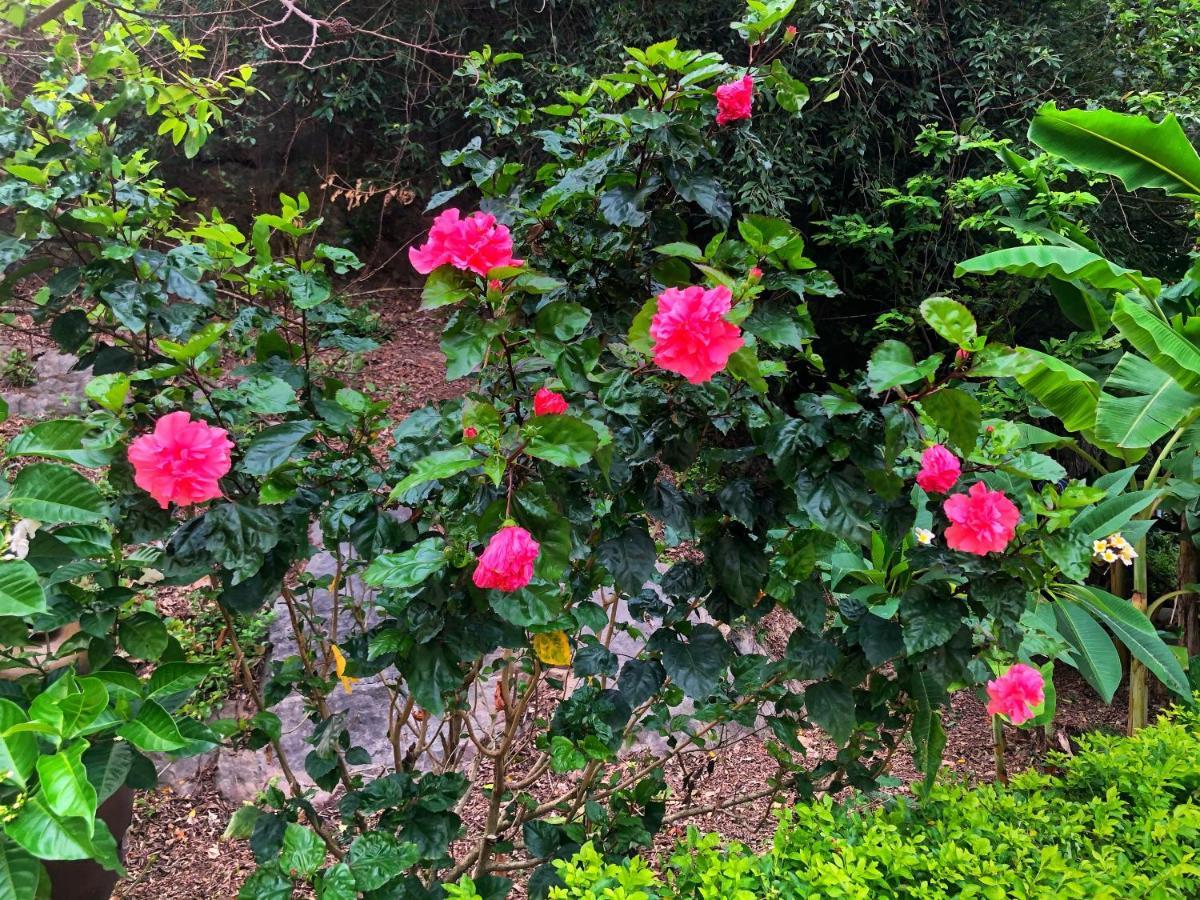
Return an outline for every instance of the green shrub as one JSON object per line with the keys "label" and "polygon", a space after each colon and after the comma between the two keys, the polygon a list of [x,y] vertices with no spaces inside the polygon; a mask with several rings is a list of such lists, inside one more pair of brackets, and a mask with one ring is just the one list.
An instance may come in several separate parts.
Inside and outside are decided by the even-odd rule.
{"label": "green shrub", "polygon": [[1049,761],[1057,776],[1028,771],[1014,778],[1010,787],[939,784],[923,804],[902,796],[880,808],[853,810],[826,800],[784,811],[770,851],[759,856],[736,842],[723,848],[718,836],[690,830],[659,877],[650,878],[640,859],[618,867],[587,847],[571,861],[556,863],[565,886],[551,892],[553,900],[618,897],[645,900],[692,898],[731,900],[807,897],[1158,898],[1200,896],[1200,713],[1177,711],[1133,737],[1091,735],[1076,756],[1053,755]]}

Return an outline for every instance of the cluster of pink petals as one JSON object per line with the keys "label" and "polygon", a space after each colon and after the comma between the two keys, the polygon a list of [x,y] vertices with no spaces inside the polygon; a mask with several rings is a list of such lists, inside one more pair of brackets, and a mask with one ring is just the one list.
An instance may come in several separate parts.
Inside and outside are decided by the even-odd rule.
{"label": "cluster of pink petals", "polygon": [[978,555],[1003,551],[1015,534],[1015,528],[1020,519],[1019,509],[1003,492],[990,490],[983,482],[977,482],[964,494],[957,494],[948,498],[943,505],[944,512],[952,523],[945,533],[947,547]]}
{"label": "cluster of pink petals", "polygon": [[715,92],[717,103],[716,123],[721,126],[732,122],[751,118],[752,112],[753,90],[753,78],[748,74],[741,79],[718,87]]}
{"label": "cluster of pink petals", "polygon": [[961,464],[956,456],[940,444],[935,444],[924,451],[921,460],[921,468],[916,478],[917,484],[928,493],[946,493],[955,485],[961,473]]}
{"label": "cluster of pink petals", "polygon": [[479,559],[472,579],[476,586],[483,589],[495,589],[509,592],[518,590],[526,586],[533,577],[534,563],[538,556],[540,547],[527,530],[518,526],[506,526],[494,534]]}
{"label": "cluster of pink petals", "polygon": [[651,321],[649,333],[654,342],[653,348],[654,362],[662,368],[681,375],[694,384],[706,382],[725,367],[730,356],[745,344],[739,329],[723,317],[731,310],[732,296],[728,287],[721,285],[707,290],[700,286],[690,286],[684,289],[669,288],[659,295],[657,310]]}
{"label": "cluster of pink petals", "polygon": [[485,275],[497,266],[522,266],[523,260],[513,258],[513,242],[508,227],[496,224],[495,216],[478,211],[464,219],[457,208],[449,208],[435,219],[424,245],[409,249],[409,260],[418,272],[426,275],[441,266],[448,264],[458,269]]}
{"label": "cluster of pink petals", "polygon": [[988,715],[1004,715],[1015,725],[1019,725],[1034,717],[1034,710],[1044,703],[1044,678],[1038,670],[1025,664],[1016,663],[999,677],[987,683],[986,689],[989,700],[987,707]]}
{"label": "cluster of pink petals", "polygon": [[569,407],[564,397],[560,394],[543,387],[537,391],[534,397],[534,414],[537,416],[566,413]]}
{"label": "cluster of pink petals", "polygon": [[128,458],[134,469],[134,482],[150,494],[165,510],[171,502],[183,506],[201,502],[222,496],[218,481],[230,471],[233,445],[224,429],[212,427],[202,421],[192,421],[188,412],[179,411],[165,415],[158,420],[152,433],[140,436],[130,444]]}

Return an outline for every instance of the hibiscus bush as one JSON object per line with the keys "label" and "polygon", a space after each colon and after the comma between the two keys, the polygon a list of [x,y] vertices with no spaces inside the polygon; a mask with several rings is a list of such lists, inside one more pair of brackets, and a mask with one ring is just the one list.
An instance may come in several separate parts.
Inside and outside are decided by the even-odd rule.
{"label": "hibiscus bush", "polygon": [[[248,236],[215,213],[193,222],[140,156],[124,158],[100,136],[123,111],[113,93],[157,116],[166,90],[126,91],[137,73],[97,64],[122,56],[106,44],[53,57],[53,77],[8,115],[7,197],[20,210],[6,260],[13,283],[37,275],[31,310],[94,371],[88,417],[39,424],[9,443],[15,473],[5,508],[44,527],[20,568],[38,602],[7,593],[0,609],[23,635],[75,616],[95,679],[117,686],[97,708],[134,721],[111,740],[134,760],[124,775],[88,768],[89,782],[145,784],[141,752],[198,752],[222,742],[271,752],[283,775],[230,822],[229,837],[249,840],[258,865],[241,896],[285,896],[303,882],[323,898],[429,896],[448,883],[500,898],[513,872],[531,870],[529,892],[543,897],[559,877],[550,862],[584,845],[618,856],[647,845],[661,826],[704,809],[667,783],[695,755],[752,730],[763,734],[778,768],[765,787],[720,799],[718,806],[875,788],[906,739],[929,786],[945,743],[940,711],[952,689],[986,686],[997,729],[1051,720],[1053,659],[1063,660],[1112,697],[1102,623],[1169,683],[1183,685],[1180,668],[1143,615],[1111,595],[1082,586],[1093,541],[1110,540],[1132,517],[1120,471],[1084,484],[1047,453],[1058,436],[986,414],[981,388],[1021,371],[1023,355],[988,340],[963,302],[936,296],[921,305],[933,353],[889,339],[875,348],[865,372],[831,374],[821,355],[808,304],[837,302],[833,278],[815,267],[794,224],[743,210],[726,160],[754,152],[759,117],[802,115],[808,91],[780,61],[791,3],[752,1],[735,27],[748,49],[736,62],[666,41],[630,51],[623,69],[563,87],[559,103],[531,110],[502,68],[512,55],[481,50],[463,68],[481,87],[472,111],[480,134],[442,160],[459,183],[429,201],[438,214],[408,261],[425,278],[422,305],[447,310],[442,340],[449,380],[465,379],[463,395],[389,422],[387,402],[346,385],[323,360],[366,347],[334,285],[358,260],[317,240],[306,197],[280,197],[281,213],[257,216]],[[178,585],[207,579],[228,622],[275,603],[292,628],[296,651],[256,673],[235,644],[239,672],[256,711],[244,721],[173,721],[168,709],[195,674],[148,689],[181,659],[139,591],[147,577]],[[92,802],[61,806],[25,760],[3,782],[5,804],[46,809],[67,834],[102,834]],[[36,704],[67,679],[37,671],[24,684],[2,736],[38,732]],[[6,823],[5,853],[19,861],[106,855],[96,846],[53,847]],[[772,657],[735,639],[771,613],[789,624],[786,653]],[[355,725],[355,705],[370,703],[387,719],[388,759],[371,758]],[[291,759],[280,734],[283,705],[304,710],[309,750]],[[834,748],[810,757],[816,729]],[[84,103],[75,78],[94,79]]]}

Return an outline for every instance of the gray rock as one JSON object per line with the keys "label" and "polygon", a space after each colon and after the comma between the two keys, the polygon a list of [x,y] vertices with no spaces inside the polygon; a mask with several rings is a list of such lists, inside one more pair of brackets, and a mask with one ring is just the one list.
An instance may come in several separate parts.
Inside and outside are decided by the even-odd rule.
{"label": "gray rock", "polygon": [[[79,360],[72,355],[60,353],[51,349],[40,354],[34,361],[36,383],[31,387],[7,390],[0,392],[9,407],[9,414],[14,417],[25,418],[53,417],[72,414],[76,415],[86,410],[87,403],[84,388],[92,376],[91,367],[80,370],[73,369]],[[4,348],[0,348],[0,353],[6,352]]]}

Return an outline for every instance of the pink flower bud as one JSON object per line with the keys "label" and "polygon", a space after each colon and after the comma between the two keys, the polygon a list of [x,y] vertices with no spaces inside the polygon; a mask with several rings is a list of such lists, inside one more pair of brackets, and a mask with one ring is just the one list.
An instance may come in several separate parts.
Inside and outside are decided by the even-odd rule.
{"label": "pink flower bud", "polygon": [[946,493],[957,481],[961,473],[961,464],[956,456],[940,444],[935,444],[924,451],[921,460],[921,468],[916,478],[917,484],[928,493]]}
{"label": "pink flower bud", "polygon": [[748,271],[748,276],[752,282],[756,282],[762,279],[763,273],[762,268],[755,266]]}
{"label": "pink flower bud", "polygon": [[476,212],[464,219],[458,209],[450,208],[441,213],[434,221],[425,244],[408,249],[410,262],[419,273],[426,274],[443,265],[450,265],[457,269],[486,275],[491,269],[502,266],[520,266],[524,261],[513,258],[513,242],[508,227],[496,224],[495,216],[481,212]]}
{"label": "pink flower bud", "polygon": [[987,712],[991,715],[1004,715],[1015,725],[1019,725],[1034,717],[1034,710],[1044,702],[1044,678],[1039,671],[1023,663],[1016,663],[999,677],[987,683],[987,694],[989,698]]}
{"label": "pink flower bud", "polygon": [[569,407],[565,399],[562,395],[543,387],[536,392],[534,399],[534,412],[535,416],[566,413]]}
{"label": "pink flower bud", "polygon": [[134,483],[148,492],[164,510],[173,502],[179,505],[189,505],[223,496],[217,481],[230,471],[233,445],[224,429],[212,427],[202,421],[192,421],[188,412],[178,411],[166,415],[157,420],[153,433],[142,435],[132,442],[128,450],[128,458],[134,469]]}
{"label": "pink flower bud", "polygon": [[966,494],[955,494],[944,502],[943,509],[948,519],[953,523],[945,532],[946,545],[952,549],[982,556],[990,552],[1002,552],[1014,536],[1016,526],[1020,519],[1019,509],[1003,492],[990,490],[983,482],[976,482]]}
{"label": "pink flower bud", "polygon": [[465,440],[470,440],[474,439],[478,436],[478,432],[476,428],[468,426],[463,431],[463,436]]}
{"label": "pink flower bud", "polygon": [[533,576],[534,563],[539,554],[540,546],[525,529],[518,526],[506,526],[495,533],[479,558],[473,577],[473,583],[481,589],[495,589],[508,592],[519,590],[528,584]]}
{"label": "pink flower bud", "polygon": [[501,280],[497,279],[492,279],[488,281],[488,290],[499,292],[503,290],[503,284]]}
{"label": "pink flower bud", "polygon": [[740,120],[750,119],[752,114],[753,78],[748,74],[741,79],[718,87],[715,91],[718,109],[716,120],[716,125],[723,125]]}
{"label": "pink flower bud", "polygon": [[649,332],[654,342],[652,347],[654,362],[661,368],[682,375],[694,384],[706,382],[724,368],[730,356],[745,344],[738,327],[724,319],[732,305],[732,294],[726,286],[719,285],[709,290],[699,286],[666,289],[658,297],[657,311],[651,321]]}

